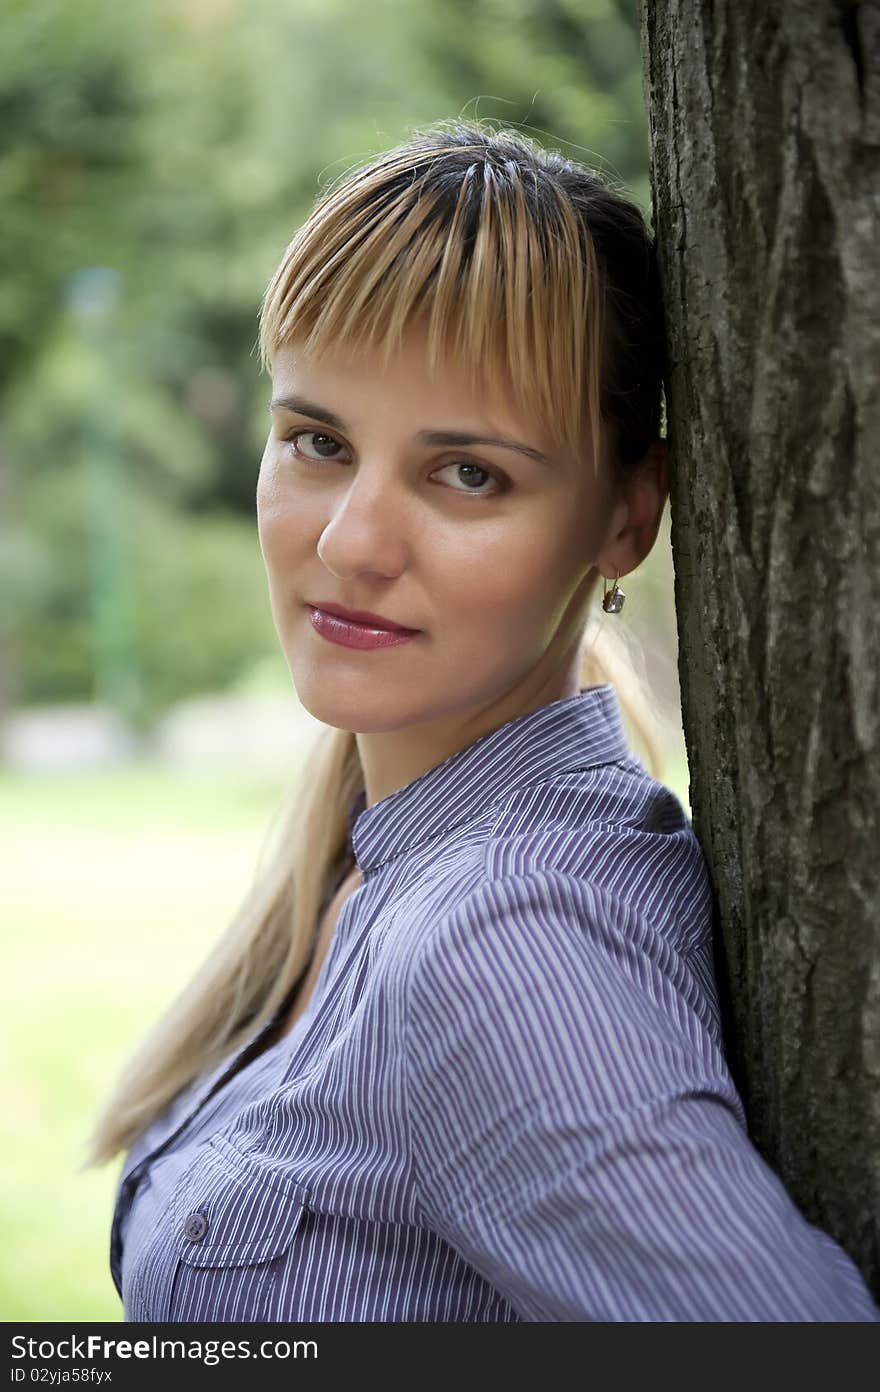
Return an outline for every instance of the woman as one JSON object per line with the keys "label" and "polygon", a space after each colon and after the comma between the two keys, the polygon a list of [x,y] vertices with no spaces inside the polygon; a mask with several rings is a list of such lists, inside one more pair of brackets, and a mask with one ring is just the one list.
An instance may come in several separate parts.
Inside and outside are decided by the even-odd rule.
{"label": "woman", "polygon": [[117,1192],[110,1260],[127,1319],[165,1321],[873,1320],[879,1315],[852,1261],[825,1235],[806,1223],[748,1140],[742,1107],[724,1062],[711,964],[711,890],[704,858],[681,804],[629,749],[616,690],[583,642],[600,575],[607,613],[620,611],[619,579],[639,565],[654,545],[667,492],[665,445],[660,438],[664,334],[653,245],[637,207],[591,172],[514,134],[455,122],[426,129],[329,188],[288,247],[263,300],[260,348],[272,378],[271,423],[257,489],[259,534],[276,628],[300,702],[328,728],[302,778],[274,857],[226,936],[123,1073],[94,1133],[91,1164],[129,1148]]}

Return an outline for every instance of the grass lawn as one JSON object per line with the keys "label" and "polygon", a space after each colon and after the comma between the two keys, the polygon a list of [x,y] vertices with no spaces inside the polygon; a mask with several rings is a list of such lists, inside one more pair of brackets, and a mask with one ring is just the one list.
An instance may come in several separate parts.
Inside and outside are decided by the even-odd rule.
{"label": "grass lawn", "polygon": [[[5,1321],[93,1321],[121,1319],[121,1305],[109,1274],[108,1257],[112,1202],[121,1158],[101,1171],[77,1172],[91,1118],[132,1045],[189,978],[229,920],[249,884],[282,789],[281,783],[254,782],[235,772],[183,776],[147,766],[98,775],[34,778],[0,775],[0,836],[4,850],[2,1007],[5,1032],[2,1121],[6,1197],[2,1217],[5,1260],[0,1277],[0,1310]],[[687,770],[683,764],[664,778],[687,806]]]}
{"label": "grass lawn", "polygon": [[5,1259],[0,1277],[0,1310],[5,1321],[118,1320],[122,1309],[108,1270],[109,1226],[120,1159],[103,1169],[77,1173],[90,1120],[128,1051],[201,962],[245,892],[282,789],[234,773],[180,777],[147,766],[98,775],[47,778],[0,777],[0,836],[4,850],[2,1003],[6,1055],[1,1108],[6,1199],[2,1218]]}

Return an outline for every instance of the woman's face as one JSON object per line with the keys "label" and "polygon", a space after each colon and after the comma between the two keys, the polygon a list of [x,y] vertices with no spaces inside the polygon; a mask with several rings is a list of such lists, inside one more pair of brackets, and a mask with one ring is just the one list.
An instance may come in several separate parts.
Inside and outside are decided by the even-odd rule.
{"label": "woman's face", "polygon": [[[512,692],[567,696],[586,617],[593,564],[610,522],[588,454],[578,461],[553,450],[536,423],[507,403],[489,403],[460,370],[449,366],[428,380],[424,332],[412,328],[400,353],[384,371],[375,356],[363,351],[313,359],[292,343],[276,352],[272,373],[272,422],[261,464],[257,492],[258,526],[276,628],[301,704],[321,722],[356,732],[384,732],[435,722],[438,729],[469,728],[509,702]],[[325,603],[373,613],[419,632],[406,643],[363,650],[333,643],[313,625],[309,607]],[[544,463],[524,451],[545,452]]]}

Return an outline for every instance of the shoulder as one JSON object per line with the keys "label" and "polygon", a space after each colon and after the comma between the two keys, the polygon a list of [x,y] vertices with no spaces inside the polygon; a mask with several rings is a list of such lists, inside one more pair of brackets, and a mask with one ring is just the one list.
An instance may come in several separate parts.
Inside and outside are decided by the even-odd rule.
{"label": "shoulder", "polygon": [[576,1094],[593,1111],[606,1113],[646,1105],[655,1098],[711,1088],[727,1093],[728,1083],[710,986],[695,977],[688,962],[673,954],[632,909],[587,880],[552,869],[485,879],[426,933],[411,958],[405,1005],[405,1065],[427,1095],[440,1086],[467,1087],[488,1107],[487,1095],[497,1090],[512,1099]]}
{"label": "shoulder", "polygon": [[427,999],[445,1003],[461,1017],[472,1001],[474,1017],[533,1009],[554,1022],[595,1020],[617,1012],[652,1036],[672,1031],[687,1047],[714,1053],[721,1041],[717,1001],[711,970],[712,893],[702,852],[678,798],[634,761],[571,773],[520,789],[497,808],[479,846],[470,844],[454,890],[446,873],[447,894],[435,896],[430,916],[421,915],[418,934],[410,935],[405,989],[410,1013],[424,1011]]}
{"label": "shoulder", "polygon": [[683,806],[672,790],[656,779],[635,758],[568,773],[517,790],[499,810],[484,848],[484,869],[487,882],[545,873],[569,883],[578,895],[582,884],[603,912],[631,918],[640,915],[678,951],[686,952],[711,938],[713,897],[706,859]]}

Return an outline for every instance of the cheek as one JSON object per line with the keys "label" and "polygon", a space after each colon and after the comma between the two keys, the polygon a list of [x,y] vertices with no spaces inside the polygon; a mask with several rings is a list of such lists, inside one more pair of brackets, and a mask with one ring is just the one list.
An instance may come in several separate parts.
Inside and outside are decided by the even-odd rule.
{"label": "cheek", "polygon": [[295,503],[281,481],[277,467],[264,460],[260,470],[256,491],[256,510],[258,535],[264,559],[268,566],[282,564],[286,558],[294,558],[305,544],[308,520],[303,508]]}
{"label": "cheek", "polygon": [[509,526],[488,529],[481,535],[472,534],[462,552],[450,547],[441,558],[442,580],[437,579],[437,593],[442,589],[450,610],[467,619],[471,629],[489,628],[497,635],[499,628],[551,623],[565,603],[575,578],[569,574],[571,566],[564,538],[559,537],[559,528],[548,524],[545,520],[514,528]]}
{"label": "cheek", "polygon": [[259,472],[256,491],[256,507],[258,527],[261,533],[270,531],[282,512],[282,493],[277,469],[265,454]]}

